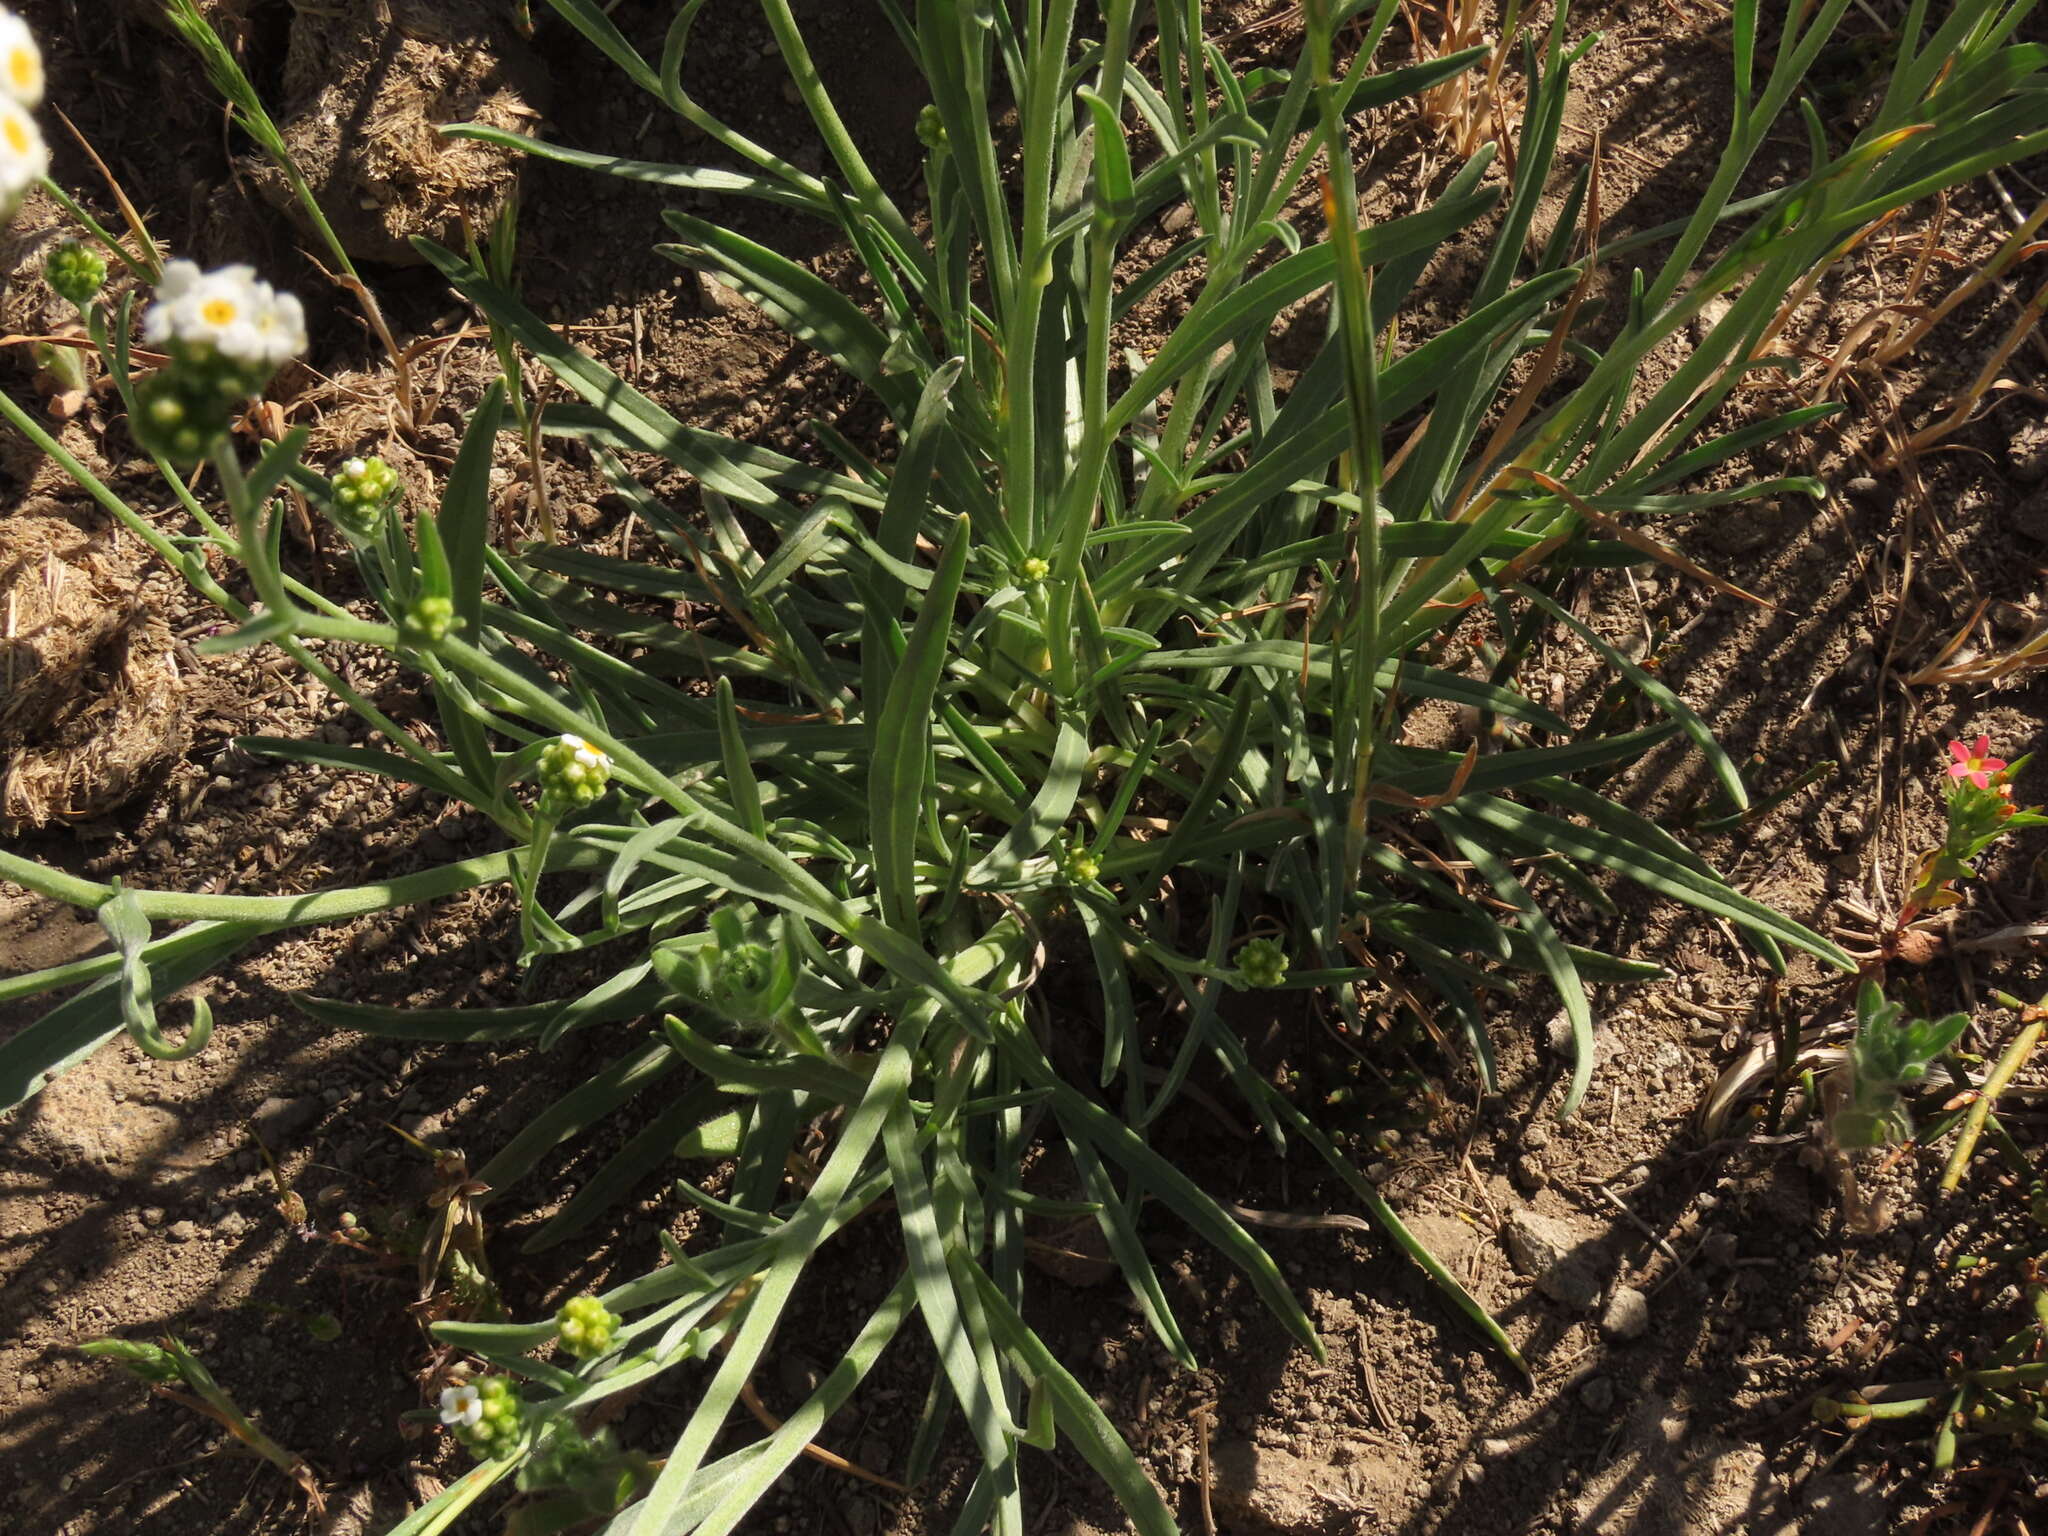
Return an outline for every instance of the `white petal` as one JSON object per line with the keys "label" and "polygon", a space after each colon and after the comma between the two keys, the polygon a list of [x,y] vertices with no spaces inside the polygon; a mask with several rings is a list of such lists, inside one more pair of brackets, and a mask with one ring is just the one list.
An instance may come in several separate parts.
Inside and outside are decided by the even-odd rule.
{"label": "white petal", "polygon": [[174,302],[193,289],[202,276],[201,270],[196,262],[186,259],[174,259],[165,263],[162,276],[157,286],[156,297],[159,303]]}
{"label": "white petal", "polygon": [[45,86],[43,61],[36,40],[25,22],[14,12],[0,9],[0,90],[26,108],[32,109],[41,104]]}
{"label": "white petal", "polygon": [[13,100],[0,97],[0,192],[12,195],[24,192],[47,172],[49,165],[49,151],[35,120]]}

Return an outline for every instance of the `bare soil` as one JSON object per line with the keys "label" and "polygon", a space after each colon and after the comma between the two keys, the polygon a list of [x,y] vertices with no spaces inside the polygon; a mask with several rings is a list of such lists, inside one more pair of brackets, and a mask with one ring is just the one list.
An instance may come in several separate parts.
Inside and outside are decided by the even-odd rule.
{"label": "bare soil", "polygon": [[[1288,1345],[1230,1271],[1170,1224],[1150,1234],[1205,1369],[1179,1373],[1114,1287],[1080,1272],[1036,1279],[1052,1344],[1108,1407],[1192,1529],[1240,1534],[1625,1532],[1707,1536],[2040,1530],[2048,1477],[2042,1443],[1980,1445],[1953,1479],[1931,1480],[1924,1434],[1814,1425],[1815,1392],[1939,1373],[1949,1350],[1982,1351],[2013,1298],[1973,1292],[1945,1263],[1991,1230],[2018,1231],[2018,1197],[1981,1172],[1959,1198],[1936,1195],[1937,1157],[1910,1155],[1881,1177],[1882,1230],[1855,1231],[1808,1136],[1707,1140],[1696,1117],[1710,1085],[1785,1013],[1816,1031],[1844,1017],[1845,983],[1802,965],[1781,985],[1718,925],[1623,893],[1619,917],[1578,912],[1569,937],[1662,962],[1669,980],[1602,990],[1599,1064],[1583,1111],[1555,1121],[1567,1063],[1533,994],[1496,1021],[1504,1089],[1482,1098],[1466,1065],[1392,1040],[1387,1059],[1431,1078],[1430,1108],[1371,1170],[1401,1213],[1507,1326],[1535,1372],[1525,1381],[1448,1315],[1422,1276],[1372,1234],[1304,1221],[1262,1229],[1319,1325],[1326,1361]],[[576,1035],[558,1053],[398,1046],[323,1029],[292,1008],[296,992],[421,1007],[508,1001],[576,978],[517,974],[510,899],[490,892],[260,945],[204,986],[221,1028],[196,1059],[159,1064],[120,1040],[0,1123],[0,1524],[54,1536],[383,1531],[463,1465],[441,1435],[404,1423],[433,1364],[408,1273],[369,1265],[328,1239],[345,1209],[376,1225],[424,1208],[435,1173],[391,1127],[480,1161],[618,1043]],[[1835,488],[1826,503],[1754,503],[1659,531],[1765,603],[1745,606],[1666,569],[1586,583],[1577,610],[1688,698],[1768,791],[1825,760],[1832,772],[1754,824],[1700,843],[1748,892],[1852,943],[1842,899],[1889,910],[1936,824],[1943,742],[1984,732],[2015,757],[2039,742],[2043,685],[2025,670],[1997,686],[1906,683],[1966,628],[1963,656],[2009,651],[2038,619],[2048,540],[2044,349],[2023,345],[1976,421],[1917,462],[1876,470],[1885,442],[1945,412],[2012,320],[2013,296],[1997,291],[1966,307],[1908,364],[1844,382],[1855,410],[1793,460]],[[50,545],[100,603],[76,692],[119,687],[107,633],[157,636],[177,681],[148,760],[113,803],[10,834],[7,846],[81,873],[155,887],[285,893],[393,876],[488,848],[487,828],[403,787],[250,757],[241,734],[361,740],[356,721],[268,652],[200,659],[190,643],[220,620],[17,444],[0,451],[0,569]],[[178,254],[251,261],[317,302],[313,364],[272,392],[325,456],[381,451],[426,499],[494,362],[462,308],[419,268],[368,269],[402,339],[424,339],[419,430],[398,432],[389,369],[233,144],[191,59],[124,9],[28,0],[60,102]],[[681,417],[802,451],[806,417],[872,433],[864,405],[816,359],[652,253],[661,201],[646,189],[533,164],[522,171],[521,269],[528,302]],[[226,5],[259,85],[317,122],[329,89],[364,91],[363,47],[392,36],[408,80],[488,99],[565,143],[688,163],[706,150],[551,17],[527,45],[487,0],[401,6],[395,35],[318,6]],[[1578,20],[1606,34],[1579,72],[1559,182],[1603,140],[1608,231],[1650,227],[1686,210],[1724,127],[1725,22],[1664,0],[1620,0]],[[609,1122],[490,1203],[495,1273],[518,1316],[649,1267],[690,1211],[656,1178],[580,1242],[527,1258],[519,1244],[635,1126]],[[1944,957],[1898,980],[1932,1009],[1980,1005],[1973,1046],[1995,1052],[2005,1029],[1986,991],[2048,991],[2030,943],[1964,944],[2040,917],[2044,839],[2021,836],[1988,861]],[[326,1516],[203,1420],[77,1352],[87,1338],[181,1336],[325,1489]],[[880,16],[808,5],[818,57],[892,191],[912,196],[916,99]],[[807,1462],[758,1511],[751,1528],[900,1536],[947,1529],[970,1468],[963,1449],[908,1499]],[[1348,1210],[1342,1189],[1194,1104],[1161,1130],[1165,1148],[1242,1206],[1298,1218]],[[759,139],[815,157],[753,8],[734,4],[698,21],[691,85]],[[1803,311],[1787,339],[1824,356],[1873,305],[1898,300],[1933,210],[1920,209]],[[896,1262],[879,1250],[808,1295],[761,1396],[787,1410]],[[900,1470],[930,1361],[902,1343],[824,1443],[879,1473]],[[501,193],[493,168],[423,162],[397,198],[349,212],[367,240],[446,231],[451,202]],[[101,933],[66,909],[0,883],[0,971],[23,971],[92,953]],[[66,406],[65,445],[169,528],[177,516],[100,392]],[[1370,199],[1405,208],[1440,184],[1448,158],[1436,133],[1398,109],[1368,125]],[[1123,1524],[1077,1457],[1032,1461],[1038,1530],[1088,1536]],[[569,536],[616,553],[629,531],[589,471],[564,457],[545,466],[547,500]],[[1958,193],[1943,214],[1934,291],[1963,277],[2009,227],[1989,185]],[[1698,757],[1671,747],[1631,771],[1636,803],[1681,817],[1710,791]],[[1241,53],[1291,57],[1296,24],[1282,5],[1212,5],[1211,29]],[[355,133],[316,154],[323,192],[360,201],[391,142]],[[1312,1020],[1263,1020],[1262,1060],[1315,1075],[1333,1047]],[[508,534],[535,526],[533,472],[509,442],[493,481]],[[1559,701],[1583,706],[1603,683],[1591,651],[1559,638],[1549,654]],[[429,713],[413,678],[355,658],[354,682],[404,719]],[[348,595],[344,553],[312,528],[291,549],[306,579]],[[744,206],[738,223],[831,273],[843,254]],[[658,1449],[685,1403],[640,1401],[618,1426],[626,1441]],[[624,0],[613,19],[655,53],[668,7]],[[100,179],[67,139],[57,173],[108,215]],[[1740,395],[1730,421],[1787,408],[1789,388]],[[11,347],[0,384],[33,399],[25,348]],[[311,29],[339,55],[326,80],[307,74]],[[2014,1116],[2038,1165],[2038,1099]],[[41,1010],[0,1006],[0,1040]],[[2043,195],[2021,170],[2005,186],[2025,206]],[[2048,774],[2031,769],[2020,798],[2048,800]]]}

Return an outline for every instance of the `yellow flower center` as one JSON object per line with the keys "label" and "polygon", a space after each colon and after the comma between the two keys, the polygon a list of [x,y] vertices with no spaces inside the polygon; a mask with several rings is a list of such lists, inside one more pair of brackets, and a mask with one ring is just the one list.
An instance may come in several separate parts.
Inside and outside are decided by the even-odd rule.
{"label": "yellow flower center", "polygon": [[16,48],[9,56],[7,62],[8,75],[17,88],[25,91],[33,88],[39,82],[40,70],[35,56],[28,48]]}
{"label": "yellow flower center", "polygon": [[4,125],[0,125],[0,133],[4,133],[5,140],[9,149],[18,155],[26,156],[30,150],[30,141],[23,123],[19,118],[10,115],[4,119]]}
{"label": "yellow flower center", "polygon": [[237,315],[237,309],[233,301],[224,297],[216,297],[205,302],[201,309],[201,316],[209,326],[224,327],[232,323]]}

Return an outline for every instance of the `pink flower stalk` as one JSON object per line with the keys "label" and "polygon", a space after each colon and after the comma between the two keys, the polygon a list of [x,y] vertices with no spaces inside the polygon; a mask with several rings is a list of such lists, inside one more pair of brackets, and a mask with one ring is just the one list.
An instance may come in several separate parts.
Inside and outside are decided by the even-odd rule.
{"label": "pink flower stalk", "polygon": [[1987,735],[1980,735],[1973,744],[1967,747],[1960,740],[1950,741],[1948,748],[1952,761],[1948,769],[1950,779],[1966,779],[1977,789],[1990,789],[1991,775],[2005,769],[2007,764],[2005,760],[1991,756],[1991,741]]}

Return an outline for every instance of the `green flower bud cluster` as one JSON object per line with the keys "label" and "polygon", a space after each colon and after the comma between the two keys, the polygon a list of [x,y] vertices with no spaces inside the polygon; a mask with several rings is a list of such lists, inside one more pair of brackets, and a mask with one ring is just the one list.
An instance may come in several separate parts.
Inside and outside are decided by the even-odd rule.
{"label": "green flower bud cluster", "polygon": [[1085,844],[1076,842],[1067,849],[1061,859],[1061,871],[1068,882],[1075,884],[1086,884],[1095,881],[1100,873],[1100,862]]}
{"label": "green flower bud cluster", "polygon": [[1285,980],[1290,962],[1286,951],[1272,939],[1258,938],[1246,943],[1238,953],[1238,968],[1245,981],[1253,987],[1270,988],[1278,986]]}
{"label": "green flower bud cluster", "polygon": [[596,1297],[585,1295],[571,1298],[558,1311],[556,1321],[558,1340],[565,1352],[580,1360],[590,1360],[602,1355],[611,1347],[620,1319],[618,1315],[611,1312]]}
{"label": "green flower bud cluster", "polygon": [[333,478],[333,491],[328,510],[334,521],[354,544],[368,544],[375,538],[386,513],[399,500],[403,487],[396,472],[381,457],[347,459]]}
{"label": "green flower bud cluster", "polygon": [[926,104],[920,111],[916,120],[915,131],[919,140],[927,149],[938,150],[947,147],[948,139],[942,116],[936,105]]}
{"label": "green flower bud cluster", "polygon": [[46,260],[45,276],[51,287],[63,298],[82,309],[94,298],[106,281],[107,269],[105,261],[97,251],[77,240],[67,240],[55,248]]}
{"label": "green flower bud cluster", "polygon": [[544,749],[539,760],[540,808],[543,815],[558,817],[591,805],[603,794],[611,775],[611,763],[608,756],[579,737],[565,734]]}
{"label": "green flower bud cluster", "polygon": [[184,358],[142,379],[136,388],[138,410],[130,427],[139,445],[180,467],[189,467],[203,460],[216,441],[227,432],[234,407],[251,393],[244,368],[222,356]]}
{"label": "green flower bud cluster", "polygon": [[507,1457],[517,1449],[524,1429],[526,1406],[514,1392],[509,1377],[494,1375],[445,1389],[441,1395],[440,1418],[479,1460]]}
{"label": "green flower bud cluster", "polygon": [[1018,563],[1017,574],[1021,583],[1026,586],[1036,586],[1048,578],[1051,573],[1051,563],[1041,556],[1027,556]]}
{"label": "green flower bud cluster", "polygon": [[445,638],[455,626],[456,616],[452,598],[435,594],[424,594],[414,601],[400,619],[401,638],[408,644],[416,646],[430,646]]}

